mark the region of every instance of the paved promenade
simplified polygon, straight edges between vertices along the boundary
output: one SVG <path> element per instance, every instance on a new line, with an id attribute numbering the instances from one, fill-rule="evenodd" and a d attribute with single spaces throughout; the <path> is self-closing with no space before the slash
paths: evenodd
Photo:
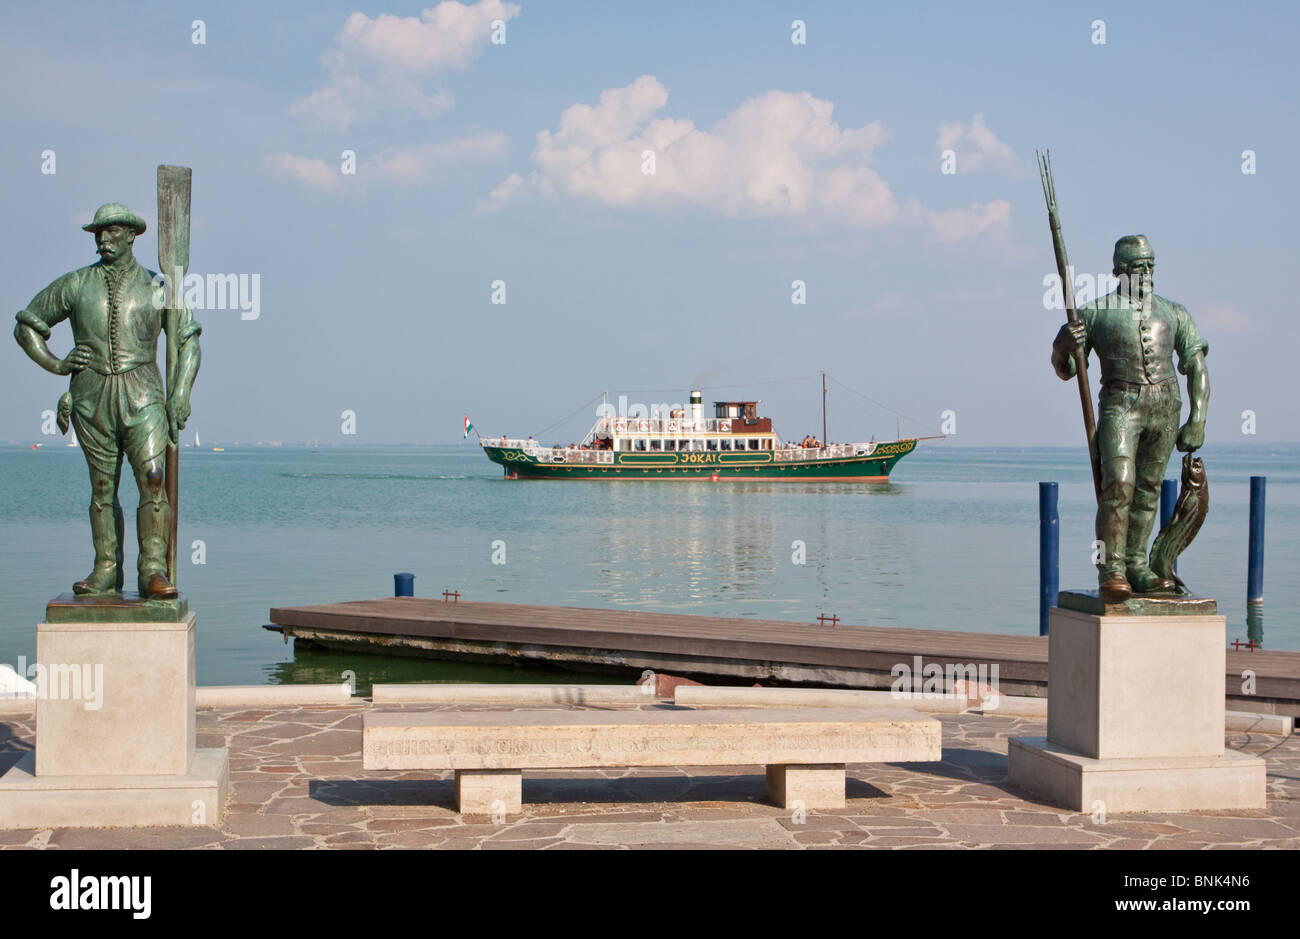
<path id="1" fill-rule="evenodd" d="M 1229 734 L 1228 746 L 1267 760 L 1269 804 L 1265 811 L 1112 815 L 1103 822 L 1029 801 L 1005 787 L 1007 738 L 1045 734 L 1044 721 L 964 714 L 943 716 L 943 763 L 849 766 L 846 809 L 811 813 L 801 821 L 766 801 L 762 767 L 673 769 L 532 771 L 524 773 L 524 814 L 497 825 L 484 817 L 463 819 L 454 812 L 451 773 L 366 772 L 361 765 L 362 713 L 373 704 L 360 701 L 345 706 L 198 711 L 198 746 L 231 748 L 231 796 L 221 828 L 79 829 L 0 831 L 0 848 L 341 848 L 570 849 L 741 848 L 1300 848 L 1300 735 Z M 34 715 L 0 714 L 0 773 L 34 742 Z M 409 711 L 445 709 L 407 705 Z"/>

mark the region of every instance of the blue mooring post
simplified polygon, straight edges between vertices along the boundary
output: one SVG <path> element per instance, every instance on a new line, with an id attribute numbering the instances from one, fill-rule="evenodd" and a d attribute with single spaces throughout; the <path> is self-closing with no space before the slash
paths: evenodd
<path id="1" fill-rule="evenodd" d="M 1179 493 L 1177 481 L 1172 479 L 1164 479 L 1161 486 L 1160 503 L 1160 526 L 1162 530 L 1169 522 L 1173 515 Z M 1172 570 L 1177 570 L 1176 561 Z"/>
<path id="2" fill-rule="evenodd" d="M 1248 577 L 1247 600 L 1248 604 L 1259 604 L 1263 602 L 1263 578 L 1266 476 L 1251 476 L 1250 481 L 1249 537 Z"/>
<path id="3" fill-rule="evenodd" d="M 413 597 L 413 590 L 414 574 L 410 573 L 394 573 L 394 596 L 399 597 Z"/>
<path id="4" fill-rule="evenodd" d="M 1059 535 L 1058 484 L 1054 482 L 1039 482 L 1040 541 L 1040 635 L 1049 635 L 1049 610 L 1057 604 L 1059 588 Z"/>

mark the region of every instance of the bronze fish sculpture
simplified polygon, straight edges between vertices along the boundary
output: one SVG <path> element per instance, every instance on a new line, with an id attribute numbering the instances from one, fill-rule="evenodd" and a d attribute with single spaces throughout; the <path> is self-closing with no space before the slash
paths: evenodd
<path id="1" fill-rule="evenodd" d="M 1184 457 L 1180 495 L 1169 523 L 1160 530 L 1150 551 L 1150 567 L 1158 576 L 1173 579 L 1183 595 L 1191 592 L 1173 570 L 1175 561 L 1197 535 L 1207 515 L 1209 503 L 1208 483 L 1202 459 L 1188 452 Z"/>

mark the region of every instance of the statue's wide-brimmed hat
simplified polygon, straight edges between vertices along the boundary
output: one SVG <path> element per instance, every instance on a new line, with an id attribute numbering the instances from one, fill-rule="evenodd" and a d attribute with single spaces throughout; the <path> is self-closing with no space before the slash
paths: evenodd
<path id="1" fill-rule="evenodd" d="M 102 206 L 97 210 L 91 222 L 83 226 L 83 230 L 97 233 L 100 229 L 116 224 L 132 228 L 137 235 L 142 234 L 146 229 L 146 222 L 123 204 L 115 203 L 110 203 Z"/>
<path id="2" fill-rule="evenodd" d="M 1114 267 L 1118 267 L 1130 261 L 1144 258 L 1154 260 L 1154 253 L 1148 240 L 1145 235 L 1127 235 L 1117 241 L 1114 249 L 1113 258 Z"/>

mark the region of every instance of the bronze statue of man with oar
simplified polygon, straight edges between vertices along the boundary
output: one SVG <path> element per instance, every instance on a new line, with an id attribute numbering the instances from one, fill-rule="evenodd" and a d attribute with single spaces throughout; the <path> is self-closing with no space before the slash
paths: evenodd
<path id="1" fill-rule="evenodd" d="M 137 516 L 139 593 L 142 599 L 175 599 L 174 488 L 165 478 L 165 463 L 190 415 L 190 393 L 200 364 L 199 325 L 180 301 L 169 301 L 161 279 L 134 260 L 133 241 L 147 228 L 144 220 L 123 205 L 112 202 L 101 207 L 84 229 L 94 235 L 100 261 L 62 276 L 43 290 L 17 316 L 15 338 L 30 358 L 51 374 L 71 376 L 69 394 L 60 405 L 61 416 L 69 404 L 71 421 L 88 465 L 91 484 L 90 520 L 95 554 L 93 570 L 73 587 L 78 595 L 100 595 L 120 592 L 123 584 L 122 559 L 123 517 L 118 492 L 123 456 L 129 461 L 139 489 L 140 504 Z M 56 357 L 47 346 L 53 325 L 70 320 L 75 346 L 63 359 Z M 166 391 L 157 364 L 157 338 L 164 329 L 168 333 L 169 357 Z M 186 174 L 184 198 L 184 263 L 188 263 L 188 178 Z"/>
<path id="2" fill-rule="evenodd" d="M 1079 350 L 1086 368 L 1088 351 L 1096 350 L 1101 367 L 1100 416 L 1093 445 L 1100 474 L 1096 537 L 1105 546 L 1099 569 L 1099 594 L 1107 602 L 1123 602 L 1135 593 L 1176 594 L 1182 583 L 1172 574 L 1173 561 L 1202 523 L 1208 501 L 1201 461 L 1190 455 L 1203 445 L 1210 383 L 1204 360 L 1209 348 L 1185 307 L 1153 293 L 1154 251 L 1145 235 L 1127 235 L 1116 241 L 1112 270 L 1119 280 L 1118 289 L 1083 306 L 1060 330 L 1053 344 L 1052 365 L 1062 381 L 1076 377 Z M 1179 502 L 1179 514 L 1157 540 L 1148 564 L 1147 546 L 1158 509 L 1160 489 L 1173 446 L 1188 454 L 1184 462 L 1184 496 Z M 1178 353 L 1178 371 L 1186 375 L 1191 412 L 1180 428 L 1181 402 L 1173 358 Z"/>

